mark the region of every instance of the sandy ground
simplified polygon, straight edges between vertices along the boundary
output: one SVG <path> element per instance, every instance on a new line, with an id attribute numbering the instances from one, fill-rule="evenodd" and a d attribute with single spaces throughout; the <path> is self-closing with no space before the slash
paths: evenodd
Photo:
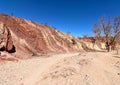
<path id="1" fill-rule="evenodd" d="M 120 85 L 120 55 L 116 55 L 116 53 L 114 52 L 109 53 L 105 52 L 83 52 L 85 53 L 66 54 L 54 54 L 56 55 L 34 57 L 30 59 L 17 61 L 14 62 L 10 61 L 9 61 L 4 64 L 3 62 L 0 66 L 0 85 Z"/>

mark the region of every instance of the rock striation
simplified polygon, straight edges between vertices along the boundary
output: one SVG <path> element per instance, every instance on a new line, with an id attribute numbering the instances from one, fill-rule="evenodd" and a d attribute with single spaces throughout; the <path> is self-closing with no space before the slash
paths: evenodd
<path id="1" fill-rule="evenodd" d="M 11 34 L 9 30 L 4 24 L 5 23 L 0 23 L 0 49 L 1 51 L 5 51 L 12 52 L 14 49 L 14 47 Z"/>
<path id="2" fill-rule="evenodd" d="M 0 49 L 4 50 L 5 51 L 11 52 L 15 52 L 14 54 L 20 57 L 23 56 L 25 56 L 21 58 L 26 58 L 31 55 L 37 55 L 49 53 L 59 53 L 74 52 L 81 51 L 82 49 L 81 42 L 80 44 L 79 40 L 70 35 L 63 33 L 47 25 L 40 24 L 33 22 L 32 21 L 19 18 L 13 16 L 9 16 L 4 14 L 0 14 L 0 43 Z M 5 47 L 4 48 L 4 49 L 1 48 Z"/>

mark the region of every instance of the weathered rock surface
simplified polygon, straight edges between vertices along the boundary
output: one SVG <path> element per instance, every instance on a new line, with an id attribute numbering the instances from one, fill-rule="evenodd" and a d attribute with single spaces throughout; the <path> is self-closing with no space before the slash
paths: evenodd
<path id="1" fill-rule="evenodd" d="M 8 52 L 12 51 L 14 46 L 13 43 L 11 34 L 9 30 L 4 24 L 5 23 L 0 23 L 0 50 L 3 51 L 8 51 Z"/>
<path id="2" fill-rule="evenodd" d="M 51 53 L 75 52 L 82 50 L 81 44 L 77 41 L 79 40 L 74 38 L 74 37 L 67 34 L 65 34 L 54 29 L 53 28 L 46 25 L 39 24 L 34 22 L 19 18 L 13 17 L 14 16 L 9 16 L 4 14 L 0 14 L 0 23 L 1 23 L 0 27 L 0 31 L 2 36 L 1 36 L 0 40 L 2 40 L 4 34 L 4 45 L 1 42 L 0 47 L 0 48 L 4 46 L 6 50 L 9 51 L 12 49 L 14 44 L 14 50 L 17 52 L 15 53 L 19 58 L 22 54 L 22 56 L 26 56 L 42 54 Z"/>
<path id="3" fill-rule="evenodd" d="M 91 41 L 88 41 L 90 39 L 86 39 L 88 40 L 74 38 L 74 37 L 68 34 L 63 33 L 47 25 L 40 24 L 27 20 L 19 18 L 17 18 L 13 16 L 9 16 L 4 14 L 0 14 L 0 49 L 4 51 L 11 52 L 11 53 L 16 52 L 13 54 L 17 57 L 25 58 L 29 57 L 33 55 L 38 55 L 50 53 L 61 53 L 76 52 L 86 50 L 86 51 L 91 50 L 98 50 L 105 49 L 105 45 L 101 43 L 98 43 L 96 44 Z"/>

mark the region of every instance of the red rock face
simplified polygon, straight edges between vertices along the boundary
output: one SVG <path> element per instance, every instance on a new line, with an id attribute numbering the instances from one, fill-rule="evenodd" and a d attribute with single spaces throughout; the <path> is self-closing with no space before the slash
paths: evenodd
<path id="1" fill-rule="evenodd" d="M 1 27 L 0 32 L 0 47 L 1 51 L 8 51 L 8 52 L 12 51 L 14 45 L 13 44 L 12 38 L 11 34 L 9 30 L 5 25 L 6 24 L 0 23 L 0 29 Z"/>
<path id="2" fill-rule="evenodd" d="M 10 51 L 13 47 L 13 45 L 15 46 L 16 54 L 16 55 L 21 56 L 21 54 L 25 56 L 34 55 L 45 53 L 54 53 L 69 52 L 73 52 L 80 51 L 82 49 L 80 43 L 75 38 L 71 36 L 58 31 L 48 26 L 39 24 L 34 22 L 18 18 L 9 16 L 7 15 L 1 14 L 0 17 L 0 22 L 4 24 L 5 25 L 4 27 L 0 26 L 1 31 L 2 30 L 5 30 L 4 34 L 5 42 L 6 45 L 5 46 L 6 50 Z"/>

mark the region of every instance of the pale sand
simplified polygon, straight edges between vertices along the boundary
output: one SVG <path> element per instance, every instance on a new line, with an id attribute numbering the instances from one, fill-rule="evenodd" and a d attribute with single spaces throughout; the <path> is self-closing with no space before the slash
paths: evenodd
<path id="1" fill-rule="evenodd" d="M 17 62 L 12 62 L 10 61 L 5 64 L 1 64 L 0 67 L 0 85 L 120 85 L 120 55 L 115 55 L 112 51 L 111 53 L 103 52 L 83 52 L 85 53 L 66 54 L 59 54 L 51 55 L 48 57 L 43 56 L 39 57 L 34 57 L 30 59 L 25 60 L 21 60 Z"/>

